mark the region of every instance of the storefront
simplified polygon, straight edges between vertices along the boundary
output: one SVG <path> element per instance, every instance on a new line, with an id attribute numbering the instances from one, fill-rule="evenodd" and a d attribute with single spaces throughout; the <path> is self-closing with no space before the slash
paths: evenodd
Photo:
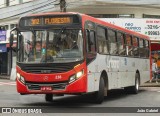
<path id="1" fill-rule="evenodd" d="M 9 63 L 8 60 L 9 62 L 9 56 L 8 58 L 9 54 L 9 48 L 7 48 L 7 44 L 6 37 L 7 31 L 3 30 L 0 30 L 0 75 L 8 75 L 9 73 L 8 67 Z"/>

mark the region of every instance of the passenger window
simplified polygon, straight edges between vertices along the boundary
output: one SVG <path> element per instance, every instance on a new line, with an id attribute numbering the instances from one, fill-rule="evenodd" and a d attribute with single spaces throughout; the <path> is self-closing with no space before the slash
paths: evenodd
<path id="1" fill-rule="evenodd" d="M 110 54 L 114 55 L 118 55 L 118 48 L 116 40 L 116 32 L 110 29 L 108 29 L 108 39 L 110 43 Z"/>
<path id="2" fill-rule="evenodd" d="M 95 35 L 94 31 L 92 31 L 86 30 L 86 35 L 88 36 L 87 39 L 87 52 L 90 53 L 95 53 L 96 52 L 96 48 Z"/>
<path id="3" fill-rule="evenodd" d="M 145 57 L 148 58 L 149 58 L 149 41 L 147 40 L 143 41 L 145 42 Z"/>
<path id="4" fill-rule="evenodd" d="M 104 54 L 109 54 L 109 43 L 106 39 L 106 29 L 102 27 L 98 26 L 97 29 L 97 35 L 98 43 L 98 47 L 99 53 Z"/>
<path id="5" fill-rule="evenodd" d="M 133 51 L 133 56 L 135 57 L 139 57 L 138 44 L 138 38 L 137 37 L 133 37 L 132 39 Z"/>
<path id="6" fill-rule="evenodd" d="M 140 57 L 145 57 L 145 52 L 144 54 L 145 50 L 144 45 L 144 40 L 143 39 L 139 39 L 139 53 Z"/>
<path id="7" fill-rule="evenodd" d="M 127 56 L 132 56 L 133 55 L 132 46 L 132 40 L 130 39 L 132 39 L 130 35 L 127 34 L 126 37 L 126 50 Z"/>
<path id="8" fill-rule="evenodd" d="M 126 49 L 125 45 L 124 41 L 125 43 L 124 38 L 124 34 L 119 32 L 117 34 L 117 39 L 118 47 L 118 51 L 119 55 L 123 55 L 122 56 L 126 55 Z"/>

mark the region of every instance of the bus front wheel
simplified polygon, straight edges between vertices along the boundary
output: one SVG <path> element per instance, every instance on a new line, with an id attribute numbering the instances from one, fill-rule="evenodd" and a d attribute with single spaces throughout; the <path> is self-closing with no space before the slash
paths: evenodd
<path id="1" fill-rule="evenodd" d="M 98 104 L 101 104 L 103 102 L 104 98 L 104 91 L 105 85 L 103 77 L 100 78 L 99 87 L 99 91 L 95 92 L 93 96 L 94 96 L 94 102 Z"/>
<path id="2" fill-rule="evenodd" d="M 53 100 L 53 94 L 46 94 L 45 96 L 45 100 L 49 102 L 52 102 Z"/>

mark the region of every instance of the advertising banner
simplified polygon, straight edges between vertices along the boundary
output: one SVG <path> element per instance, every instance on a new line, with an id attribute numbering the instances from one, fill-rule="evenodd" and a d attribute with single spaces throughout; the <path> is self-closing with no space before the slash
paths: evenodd
<path id="1" fill-rule="evenodd" d="M 150 37 L 152 41 L 153 40 L 160 40 L 160 19 L 144 19 L 128 18 L 99 18 L 102 20 L 118 26 L 128 29 L 133 31 L 138 32 L 142 34 L 144 34 Z"/>
<path id="2" fill-rule="evenodd" d="M 0 30 L 0 43 L 2 41 L 6 41 L 6 31 L 2 30 L 4 31 Z"/>
<path id="3" fill-rule="evenodd" d="M 0 44 L 0 53 L 3 52 L 7 52 L 7 49 L 6 44 Z"/>

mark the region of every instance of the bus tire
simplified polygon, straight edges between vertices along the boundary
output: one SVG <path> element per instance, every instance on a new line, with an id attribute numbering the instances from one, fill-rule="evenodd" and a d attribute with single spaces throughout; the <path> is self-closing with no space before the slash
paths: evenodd
<path id="1" fill-rule="evenodd" d="M 53 94 L 46 94 L 45 96 L 45 100 L 49 102 L 52 102 L 53 100 Z"/>
<path id="2" fill-rule="evenodd" d="M 131 90 L 133 94 L 137 94 L 139 91 L 140 78 L 138 73 L 136 73 L 135 81 L 135 85 L 133 86 L 132 86 Z"/>
<path id="3" fill-rule="evenodd" d="M 135 82 L 134 86 L 126 87 L 124 88 L 127 93 L 136 94 L 138 93 L 139 89 L 140 79 L 139 81 L 140 78 L 138 73 L 137 72 L 135 78 Z"/>
<path id="4" fill-rule="evenodd" d="M 104 98 L 104 91 L 105 85 L 103 77 L 100 78 L 99 87 L 99 91 L 95 92 L 94 98 L 94 102 L 98 104 L 101 104 L 103 102 Z"/>

